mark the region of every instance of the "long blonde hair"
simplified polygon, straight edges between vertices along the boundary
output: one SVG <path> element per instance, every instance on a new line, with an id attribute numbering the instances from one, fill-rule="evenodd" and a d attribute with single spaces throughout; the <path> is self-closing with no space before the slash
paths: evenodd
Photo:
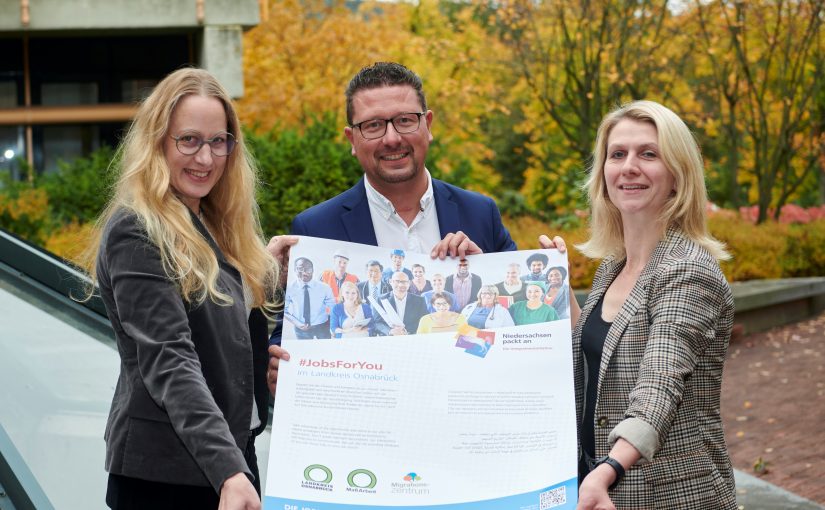
<path id="1" fill-rule="evenodd" d="M 591 209 L 590 224 L 590 239 L 577 247 L 587 256 L 593 258 L 603 258 L 608 256 L 625 257 L 622 220 L 620 212 L 609 199 L 604 178 L 604 166 L 607 156 L 607 141 L 612 130 L 621 120 L 628 119 L 652 124 L 657 130 L 658 144 L 664 164 L 675 180 L 675 194 L 670 198 L 661 214 L 660 220 L 664 230 L 675 225 L 686 236 L 707 250 L 711 255 L 720 260 L 725 260 L 730 257 L 723 244 L 711 236 L 707 228 L 706 219 L 707 196 L 704 178 L 704 167 L 699 147 L 686 124 L 671 110 L 656 102 L 642 100 L 628 103 L 607 114 L 600 124 L 594 146 L 589 178 L 584 187 L 588 194 Z"/>
<path id="2" fill-rule="evenodd" d="M 220 268 L 214 251 L 195 226 L 188 208 L 176 195 L 170 183 L 170 171 L 163 150 L 173 112 L 181 99 L 189 94 L 218 99 L 223 105 L 227 120 L 227 131 L 235 137 L 236 145 L 227 158 L 225 171 L 207 196 L 200 200 L 203 215 L 213 237 L 226 258 L 241 274 L 252 295 L 251 307 L 274 308 L 274 291 L 278 276 L 278 265 L 264 246 L 255 196 L 257 181 L 255 165 L 245 145 L 237 114 L 228 93 L 209 72 L 193 68 L 183 68 L 172 73 L 162 80 L 140 106 L 125 138 L 118 149 L 115 165 L 118 175 L 111 198 L 97 221 L 91 241 L 83 257 L 82 264 L 96 284 L 97 255 L 104 227 L 118 211 L 127 210 L 135 214 L 147 233 L 149 241 L 158 247 L 165 272 L 177 285 L 184 300 L 190 303 L 200 303 L 208 298 L 217 303 L 228 304 L 233 300 L 216 286 Z"/>

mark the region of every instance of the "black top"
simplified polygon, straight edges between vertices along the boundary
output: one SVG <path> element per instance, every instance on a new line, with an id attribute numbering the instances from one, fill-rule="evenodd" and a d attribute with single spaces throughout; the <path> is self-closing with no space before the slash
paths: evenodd
<path id="1" fill-rule="evenodd" d="M 602 317 L 602 306 L 604 297 L 602 296 L 590 314 L 582 329 L 581 346 L 587 368 L 587 374 L 585 386 L 585 406 L 583 415 L 582 438 L 582 448 L 591 458 L 595 458 L 594 416 L 597 394 L 599 370 L 605 340 L 612 323 L 604 321 Z"/>

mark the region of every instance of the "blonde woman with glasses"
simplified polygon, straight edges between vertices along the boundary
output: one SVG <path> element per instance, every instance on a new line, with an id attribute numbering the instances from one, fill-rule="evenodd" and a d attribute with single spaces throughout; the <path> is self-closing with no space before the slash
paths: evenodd
<path id="1" fill-rule="evenodd" d="M 189 68 L 176 71 L 161 81 L 140 107 L 118 153 L 118 179 L 109 202 L 101 216 L 86 258 L 86 268 L 99 288 L 117 339 L 121 368 L 106 430 L 107 504 L 114 509 L 148 508 L 259 509 L 261 504 L 254 439 L 265 427 L 267 416 L 267 328 L 260 309 L 274 307 L 273 292 L 278 279 L 278 266 L 263 244 L 255 201 L 256 171 L 245 146 L 236 113 L 226 90 L 206 71 Z"/>

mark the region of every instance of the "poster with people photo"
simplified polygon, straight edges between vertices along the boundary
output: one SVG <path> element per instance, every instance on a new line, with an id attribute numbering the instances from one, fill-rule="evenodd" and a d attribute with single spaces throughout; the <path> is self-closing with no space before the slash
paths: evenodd
<path id="1" fill-rule="evenodd" d="M 291 249 L 282 346 L 291 356 L 280 363 L 273 415 L 271 452 L 264 496 L 264 510 L 311 508 L 318 510 L 432 508 L 476 509 L 551 508 L 574 510 L 577 502 L 577 440 L 566 256 L 555 250 L 534 250 L 474 255 L 459 259 L 433 260 L 426 254 L 304 237 Z"/>
<path id="2" fill-rule="evenodd" d="M 570 295 L 566 255 L 554 250 L 531 250 L 474 255 L 461 259 L 433 260 L 426 254 L 408 252 L 401 248 L 391 249 L 301 236 L 299 243 L 291 249 L 288 282 L 284 297 L 284 339 L 336 339 L 358 337 L 394 336 L 450 332 L 466 327 L 484 330 L 549 322 L 569 318 Z"/>

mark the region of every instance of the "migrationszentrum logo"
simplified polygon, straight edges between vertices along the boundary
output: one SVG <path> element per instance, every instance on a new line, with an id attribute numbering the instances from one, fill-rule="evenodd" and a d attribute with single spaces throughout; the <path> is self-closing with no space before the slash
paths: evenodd
<path id="1" fill-rule="evenodd" d="M 415 471 L 410 471 L 402 477 L 403 482 L 391 482 L 391 492 L 395 494 L 420 495 L 426 495 L 430 493 L 429 484 L 422 481 L 422 477 Z"/>

